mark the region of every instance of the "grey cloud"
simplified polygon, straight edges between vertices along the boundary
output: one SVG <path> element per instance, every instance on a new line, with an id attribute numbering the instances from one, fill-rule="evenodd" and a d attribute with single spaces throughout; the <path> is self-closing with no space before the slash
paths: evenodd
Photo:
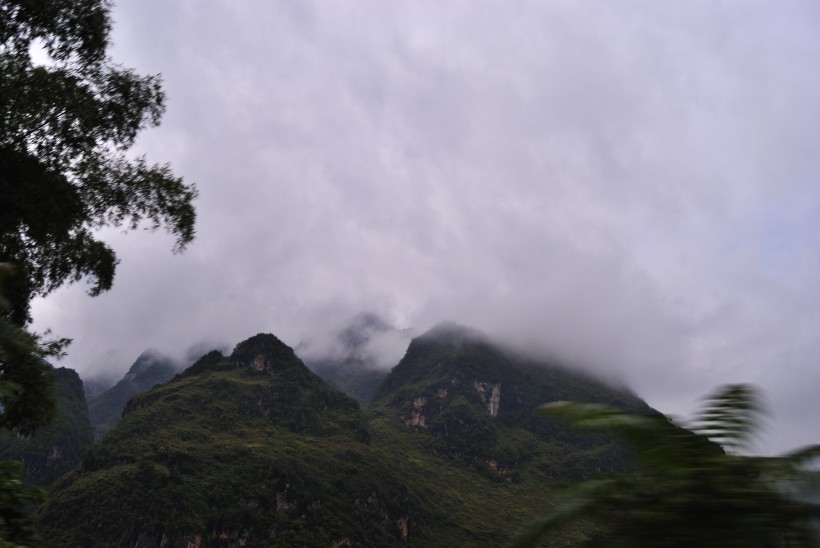
<path id="1" fill-rule="evenodd" d="M 198 239 L 183 256 L 170 256 L 171 240 L 160 234 L 109 232 L 122 261 L 112 292 L 92 300 L 79 287 L 62 290 L 36 305 L 36 323 L 77 339 L 66 364 L 81 370 L 104 367 L 124 370 L 142 350 L 152 346 L 181 357 L 191 343 L 206 340 L 229 346 L 259 331 L 271 331 L 292 346 L 362 310 L 372 310 L 398 326 L 423 329 L 448 318 L 625 381 L 660 410 L 682 414 L 717 383 L 749 381 L 768 389 L 776 415 L 769 450 L 818 440 L 819 384 L 812 372 L 818 357 L 820 273 L 818 165 L 820 138 L 818 10 L 814 2 L 631 2 L 611 3 L 529 2 L 161 2 L 120 4 L 115 11 L 115 59 L 147 73 L 163 72 L 170 105 L 162 127 L 143 134 L 137 147 L 155 161 L 167 162 L 200 187 Z M 102 357 L 113 351 L 125 357 L 121 364 Z"/>

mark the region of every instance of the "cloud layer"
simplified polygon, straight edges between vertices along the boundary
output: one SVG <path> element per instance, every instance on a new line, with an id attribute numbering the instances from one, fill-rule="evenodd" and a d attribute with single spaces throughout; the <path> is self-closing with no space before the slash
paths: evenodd
<path id="1" fill-rule="evenodd" d="M 272 332 L 293 346 L 316 330 L 328 332 L 361 309 L 378 313 L 399 327 L 422 329 L 447 318 L 622 379 L 662 412 L 685 413 L 699 396 L 724 382 L 754 382 L 765 388 L 776 414 L 766 451 L 820 440 L 820 378 L 815 371 L 820 351 L 820 71 L 820 10 L 815 2 L 654 2 L 443 2 L 145 1 L 116 7 L 113 58 L 144 73 L 163 73 L 169 106 L 161 128 L 144 133 L 137 147 L 154 161 L 165 162 L 200 188 L 198 238 L 184 255 L 172 256 L 170 239 L 159 233 L 105 233 L 122 259 L 113 291 L 91 300 L 77 286 L 57 292 L 35 306 L 36 323 L 76 339 L 66 364 L 83 372 L 123 370 L 148 346 L 182 356 L 191 345 L 231 345 L 259 331 Z"/>

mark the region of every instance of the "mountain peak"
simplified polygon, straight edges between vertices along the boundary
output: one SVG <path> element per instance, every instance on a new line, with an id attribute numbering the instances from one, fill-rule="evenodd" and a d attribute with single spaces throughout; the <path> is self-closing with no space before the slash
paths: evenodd
<path id="1" fill-rule="evenodd" d="M 477 329 L 450 321 L 445 321 L 436 325 L 411 341 L 406 354 L 411 355 L 421 352 L 427 352 L 434 348 L 446 352 L 460 352 L 470 348 L 488 350 L 494 352 L 499 350 L 491 341 L 489 337 Z"/>
<path id="2" fill-rule="evenodd" d="M 478 330 L 452 321 L 444 321 L 439 323 L 417 338 L 419 340 L 434 342 L 455 344 L 467 342 L 487 342 L 488 338 L 485 334 Z"/>
<path id="3" fill-rule="evenodd" d="M 153 348 L 149 348 L 141 353 L 129 369 L 125 377 L 132 378 L 142 374 L 159 363 L 161 368 L 175 369 L 172 359 Z"/>
<path id="4" fill-rule="evenodd" d="M 272 334 L 265 334 L 261 333 L 237 344 L 231 356 L 232 363 L 238 368 L 249 368 L 258 372 L 266 372 L 271 373 L 277 370 L 288 368 L 294 364 L 301 364 L 292 349 Z"/>
<path id="5" fill-rule="evenodd" d="M 389 324 L 381 318 L 373 313 L 364 312 L 358 314 L 349 320 L 346 326 L 338 331 L 336 336 L 338 340 L 349 352 L 353 353 L 360 352 L 371 340 L 375 334 L 381 334 L 396 330 L 393 326 Z"/>
<path id="6" fill-rule="evenodd" d="M 387 376 L 377 392 L 374 405 L 374 412 L 404 426 L 428 433 L 431 446 L 439 454 L 446 454 L 480 467 L 487 466 L 493 471 L 499 466 L 508 471 L 518 466 L 518 459 L 505 451 L 521 441 L 518 451 L 525 452 L 527 443 L 514 436 L 501 442 L 511 431 L 518 430 L 548 443 L 568 441 L 582 445 L 589 441 L 582 436 L 557 428 L 553 422 L 543 420 L 536 412 L 541 405 L 550 401 L 567 400 L 599 402 L 635 412 L 643 412 L 649 409 L 645 403 L 632 395 L 586 376 L 549 363 L 527 361 L 497 345 L 479 331 L 450 321 L 438 325 L 412 341 L 405 356 Z"/>
<path id="7" fill-rule="evenodd" d="M 391 325 L 382 318 L 376 314 L 371 312 L 360 312 L 351 318 L 347 324 L 351 327 L 369 328 L 378 331 L 383 331 L 393 329 L 393 326 Z"/>
<path id="8" fill-rule="evenodd" d="M 145 350 L 138 356 L 137 361 L 148 359 L 156 359 L 164 356 L 160 351 L 152 347 Z"/>

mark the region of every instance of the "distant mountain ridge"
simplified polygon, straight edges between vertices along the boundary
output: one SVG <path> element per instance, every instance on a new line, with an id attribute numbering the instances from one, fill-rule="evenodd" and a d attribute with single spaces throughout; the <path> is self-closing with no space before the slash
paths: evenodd
<path id="1" fill-rule="evenodd" d="M 168 381 L 177 373 L 179 366 L 170 358 L 153 349 L 149 349 L 143 352 L 132 365 L 121 380 L 89 401 L 88 405 L 91 421 L 98 439 L 104 435 L 120 420 L 120 416 L 128 401 L 133 397 L 146 391 L 154 386 Z"/>
<path id="2" fill-rule="evenodd" d="M 296 351 L 304 360 L 307 366 L 327 382 L 354 398 L 364 407 L 369 406 L 372 402 L 377 389 L 388 372 L 370 345 L 377 339 L 390 337 L 394 339 L 394 344 L 401 344 L 402 339 L 409 343 L 409 334 L 394 327 L 375 314 L 369 313 L 360 313 L 352 318 L 332 334 L 330 343 L 318 349 L 312 347 L 317 343 L 307 340 L 296 347 Z"/>

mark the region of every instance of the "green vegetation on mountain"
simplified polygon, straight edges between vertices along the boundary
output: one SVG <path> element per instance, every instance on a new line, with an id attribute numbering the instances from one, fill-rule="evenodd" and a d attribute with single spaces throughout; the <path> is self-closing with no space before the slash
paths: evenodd
<path id="1" fill-rule="evenodd" d="M 653 412 L 644 402 L 629 392 L 618 390 L 582 374 L 517 356 L 494 345 L 478 332 L 452 324 L 441 324 L 421 337 L 414 339 L 400 363 L 392 370 L 380 388 L 372 412 L 374 420 L 398 421 L 425 434 L 423 445 L 435 453 L 449 455 L 483 471 L 517 481 L 537 470 L 552 478 L 568 479 L 628 468 L 629 464 L 622 449 L 606 435 L 582 433 L 567 428 L 559 422 L 539 417 L 536 410 L 547 401 L 569 400 L 607 403 L 621 409 L 642 413 Z"/>
<path id="2" fill-rule="evenodd" d="M 331 385 L 358 401 L 361 406 L 366 407 L 370 405 L 378 388 L 388 373 L 387 370 L 367 368 L 352 360 L 345 360 L 340 362 L 335 360 L 328 360 L 324 361 L 312 361 L 309 368 Z"/>
<path id="3" fill-rule="evenodd" d="M 81 460 L 94 441 L 93 433 L 84 396 L 82 382 L 74 370 L 63 368 L 53 369 L 57 400 L 57 411 L 56 416 L 49 426 L 41 428 L 31 438 L 7 432 L 0 442 L 0 460 L 10 460 L 21 461 L 24 479 L 30 483 L 41 486 L 49 486 L 59 477 L 76 466 Z"/>
<path id="4" fill-rule="evenodd" d="M 0 546 L 33 546 L 42 545 L 31 516 L 36 506 L 44 500 L 45 491 L 38 486 L 47 487 L 57 478 L 77 465 L 93 442 L 93 431 L 90 424 L 81 381 L 74 370 L 62 368 L 54 369 L 43 362 L 47 379 L 39 383 L 40 387 L 53 387 L 55 391 L 56 410 L 54 418 L 49 425 L 38 429 L 34 435 L 27 429 L 4 430 L 0 432 Z"/>
<path id="5" fill-rule="evenodd" d="M 355 401 L 322 381 L 273 335 L 258 335 L 238 345 L 230 357 L 212 351 L 170 381 L 130 400 L 119 423 L 87 454 L 80 467 L 59 480 L 38 516 L 40 531 L 50 546 L 221 546 L 495 546 L 506 543 L 525 524 L 551 510 L 549 493 L 557 482 L 629 467 L 629 460 L 608 437 L 579 434 L 536 416 L 542 402 L 573 395 L 619 404 L 626 409 L 651 412 L 640 399 L 579 375 L 518 360 L 462 328 L 438 329 L 413 341 L 404 358 L 385 381 L 371 413 L 364 413 Z M 587 526 L 582 523 L 569 529 L 556 546 L 587 538 Z"/>
<path id="6" fill-rule="evenodd" d="M 375 546 L 401 536 L 397 523 L 412 502 L 386 466 L 379 475 L 362 471 L 374 456 L 369 451 L 366 423 L 355 401 L 325 384 L 296 358 L 292 351 L 271 335 L 259 335 L 239 344 L 230 358 L 213 351 L 170 382 L 132 399 L 121 422 L 87 455 L 80 469 L 62 480 L 42 513 L 42 534 L 56 546 L 158 545 L 164 537 L 174 546 L 199 537 L 219 546 L 249 541 L 248 546 L 328 544 L 347 537 Z"/>
<path id="7" fill-rule="evenodd" d="M 149 350 L 142 353 L 119 382 L 89 401 L 88 407 L 92 424 L 98 438 L 102 437 L 118 422 L 127 403 L 131 398 L 171 379 L 177 371 L 177 366 L 170 358 L 161 354 L 154 350 Z"/>

